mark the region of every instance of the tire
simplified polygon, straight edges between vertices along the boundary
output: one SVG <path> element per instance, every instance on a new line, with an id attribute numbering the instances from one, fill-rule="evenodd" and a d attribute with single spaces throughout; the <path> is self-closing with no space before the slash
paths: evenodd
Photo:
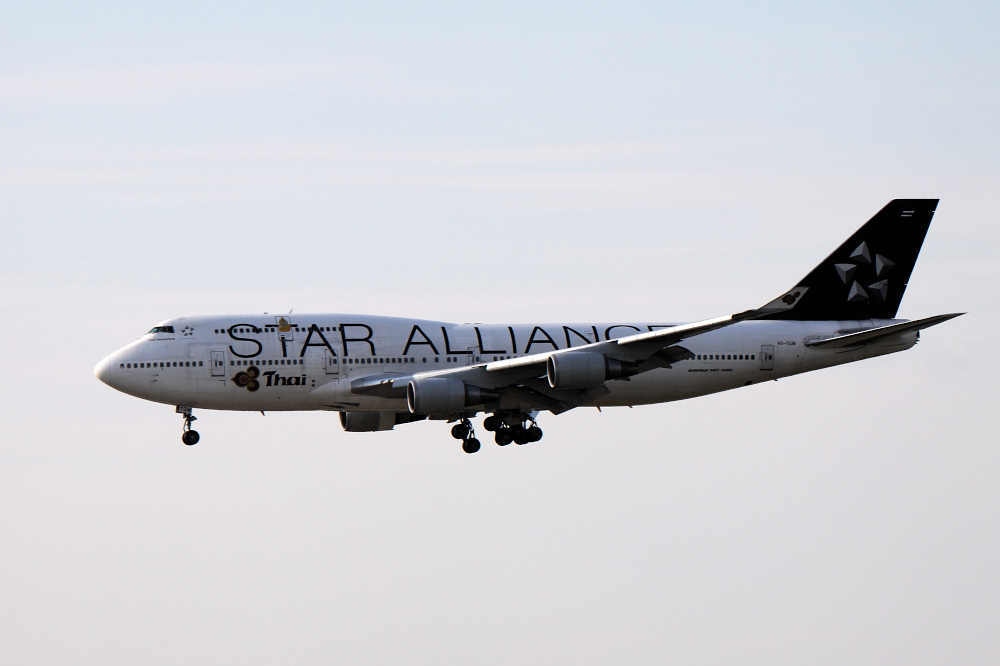
<path id="1" fill-rule="evenodd" d="M 200 436 L 198 432 L 191 430 L 187 430 L 182 435 L 182 440 L 185 445 L 192 446 L 198 443 L 200 439 Z"/>
<path id="2" fill-rule="evenodd" d="M 495 442 L 500 446 L 505 446 L 511 443 L 512 439 L 512 436 L 508 428 L 503 428 L 496 431 L 495 436 Z"/>
<path id="3" fill-rule="evenodd" d="M 471 438 L 464 441 L 462 448 L 465 452 L 470 454 L 475 453 L 479 451 L 481 447 L 479 440 L 475 438 Z"/>

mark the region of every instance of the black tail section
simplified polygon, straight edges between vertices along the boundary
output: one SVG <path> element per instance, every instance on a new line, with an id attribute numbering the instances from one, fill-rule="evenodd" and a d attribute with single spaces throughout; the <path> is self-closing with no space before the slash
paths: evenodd
<path id="1" fill-rule="evenodd" d="M 800 299 L 792 309 L 767 315 L 766 319 L 803 320 L 840 320 L 891 319 L 895 317 L 937 205 L 938 199 L 903 199 L 891 201 L 823 262 L 797 284 L 796 289 L 805 288 Z"/>

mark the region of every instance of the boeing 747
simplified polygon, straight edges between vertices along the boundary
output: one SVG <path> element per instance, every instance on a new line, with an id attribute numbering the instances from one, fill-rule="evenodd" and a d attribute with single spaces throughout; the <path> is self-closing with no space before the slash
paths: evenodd
<path id="1" fill-rule="evenodd" d="M 428 320 L 340 313 L 178 317 L 158 323 L 145 335 L 99 362 L 94 374 L 107 385 L 138 398 L 174 406 L 184 419 L 182 441 L 189 446 L 199 442 L 192 409 L 252 411 L 328 410 L 338 412 L 343 429 L 350 432 L 387 431 L 396 426 L 427 419 L 453 422 L 451 433 L 469 454 L 481 449 L 471 419 L 485 412 L 482 424 L 500 446 L 531 443 L 543 437 L 536 419 L 542 411 L 560 414 L 579 407 L 633 406 L 687 399 L 907 350 L 918 342 L 920 331 L 962 314 L 942 314 L 912 321 L 895 318 L 939 200 L 907 199 L 890 202 L 795 286 L 761 307 L 689 324 L 669 321 L 501 324 L 458 324 Z"/>

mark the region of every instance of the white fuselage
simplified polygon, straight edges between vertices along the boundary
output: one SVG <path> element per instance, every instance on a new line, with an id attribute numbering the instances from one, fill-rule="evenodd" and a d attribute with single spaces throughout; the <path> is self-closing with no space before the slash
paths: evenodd
<path id="1" fill-rule="evenodd" d="M 249 411 L 312 410 L 407 412 L 406 400 L 351 392 L 352 381 L 371 375 L 407 375 L 445 370 L 573 347 L 674 326 L 670 323 L 538 324 L 500 325 L 460 324 L 378 316 L 330 314 L 285 315 L 288 324 L 279 326 L 275 316 L 261 315 L 177 318 L 164 322 L 157 328 L 172 328 L 174 332 L 151 333 L 113 353 L 95 371 L 104 382 L 125 393 L 151 401 L 194 408 Z M 586 406 L 627 406 L 686 399 L 903 350 L 914 346 L 918 333 L 909 333 L 852 349 L 809 349 L 805 341 L 892 324 L 902 320 L 868 320 L 860 321 L 746 321 L 683 341 L 682 346 L 694 353 L 696 358 L 605 384 L 611 391 Z M 239 383 L 237 375 L 252 366 L 259 368 L 259 388 L 252 392 Z M 518 408 L 515 400 L 504 408 Z"/>

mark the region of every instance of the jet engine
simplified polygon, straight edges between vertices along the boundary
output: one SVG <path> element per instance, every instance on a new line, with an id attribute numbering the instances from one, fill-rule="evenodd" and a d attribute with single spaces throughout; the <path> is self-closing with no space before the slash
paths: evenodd
<path id="1" fill-rule="evenodd" d="M 549 384 L 552 388 L 569 389 L 580 389 L 594 387 L 607 380 L 621 378 L 635 373 L 631 365 L 614 359 L 609 359 L 600 354 L 588 352 L 565 352 L 549 356 L 547 363 L 547 375 Z"/>
<path id="2" fill-rule="evenodd" d="M 343 429 L 348 432 L 372 432 L 382 430 L 390 430 L 394 424 L 394 414 L 390 413 L 385 413 L 389 418 L 383 417 L 383 412 L 353 411 L 348 411 L 344 412 L 340 412 L 340 419 Z"/>
<path id="3" fill-rule="evenodd" d="M 385 430 L 392 430 L 394 426 L 421 420 L 427 417 L 403 412 L 347 411 L 349 412 L 340 412 L 340 419 L 343 429 L 348 432 L 371 432 Z"/>
<path id="4" fill-rule="evenodd" d="M 465 384 L 462 380 L 436 377 L 427 377 L 411 380 L 407 386 L 407 402 L 410 412 L 416 414 L 450 414 L 461 411 L 466 407 L 497 401 L 499 397 L 496 392 Z"/>

